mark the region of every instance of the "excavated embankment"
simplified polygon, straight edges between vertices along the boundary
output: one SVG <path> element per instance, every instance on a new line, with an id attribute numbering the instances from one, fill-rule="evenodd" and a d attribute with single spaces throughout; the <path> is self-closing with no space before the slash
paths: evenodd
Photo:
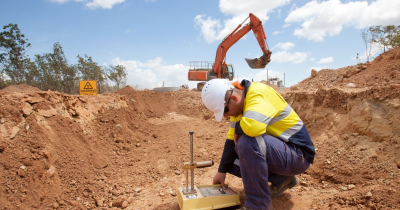
<path id="1" fill-rule="evenodd" d="M 183 162 L 189 161 L 189 131 L 194 131 L 195 161 L 214 160 L 217 166 L 221 156 L 229 123 L 228 119 L 217 123 L 210 112 L 201 104 L 200 92 L 183 90 L 175 92 L 159 93 L 151 91 L 137 91 L 128 86 L 115 93 L 103 94 L 95 97 L 71 95 L 50 91 L 40 91 L 30 86 L 11 86 L 0 91 L 0 209 L 149 209 L 179 210 L 176 198 L 176 189 L 185 185 Z M 300 184 L 272 201 L 276 210 L 303 209 L 397 209 L 400 204 L 400 145 L 400 104 L 399 97 L 400 59 L 398 50 L 386 52 L 365 68 L 350 67 L 337 70 L 322 70 L 285 93 L 284 97 L 300 116 L 309 130 L 317 150 L 315 162 L 306 173 L 299 176 Z M 210 184 L 218 166 L 195 170 L 195 184 Z M 245 199 L 241 180 L 228 174 L 227 181 L 241 196 L 241 202 Z M 351 81 L 356 87 L 346 85 Z"/>

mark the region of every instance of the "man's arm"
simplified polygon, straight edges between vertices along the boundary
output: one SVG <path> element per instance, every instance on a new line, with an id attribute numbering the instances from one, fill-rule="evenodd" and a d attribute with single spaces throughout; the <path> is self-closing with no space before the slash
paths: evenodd
<path id="1" fill-rule="evenodd" d="M 235 144 L 233 140 L 227 139 L 225 143 L 223 152 L 218 170 L 218 172 L 223 173 L 225 173 L 229 171 L 233 164 L 236 158 L 237 160 L 238 156 L 235 150 Z"/>

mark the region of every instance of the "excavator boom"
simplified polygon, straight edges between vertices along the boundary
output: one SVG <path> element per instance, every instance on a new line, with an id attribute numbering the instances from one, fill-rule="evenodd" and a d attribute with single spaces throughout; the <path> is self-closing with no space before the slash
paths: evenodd
<path id="1" fill-rule="evenodd" d="M 225 37 L 218 47 L 217 49 L 214 63 L 202 61 L 194 61 L 190 62 L 191 65 L 188 73 L 188 77 L 189 81 L 204 81 L 208 81 L 214 78 L 227 78 L 231 81 L 234 77 L 234 70 L 232 65 L 225 63 L 226 54 L 231 46 L 232 46 L 239 40 L 244 36 L 251 30 L 252 30 L 254 34 L 263 53 L 263 54 L 260 58 L 252 59 L 245 59 L 247 62 L 250 68 L 255 69 L 264 68 L 270 62 L 270 58 L 272 53 L 268 48 L 266 40 L 266 36 L 263 28 L 262 23 L 256 16 L 251 13 L 249 15 L 235 30 Z M 242 27 L 242 24 L 250 17 L 250 22 Z M 198 83 L 198 90 L 204 82 L 202 84 Z"/>
<path id="2" fill-rule="evenodd" d="M 261 22 L 258 17 L 257 17 L 250 12 L 249 16 L 244 22 L 250 17 L 250 22 L 241 28 L 243 23 L 238 26 L 232 33 L 225 37 L 217 49 L 214 65 L 213 69 L 214 73 L 218 74 L 218 78 L 223 78 L 225 71 L 225 57 L 228 50 L 233 45 L 251 30 L 252 30 L 256 37 L 262 51 L 264 55 L 259 58 L 253 59 L 245 59 L 247 62 L 250 68 L 264 68 L 270 61 L 270 57 L 272 53 L 267 46 L 265 33 Z"/>

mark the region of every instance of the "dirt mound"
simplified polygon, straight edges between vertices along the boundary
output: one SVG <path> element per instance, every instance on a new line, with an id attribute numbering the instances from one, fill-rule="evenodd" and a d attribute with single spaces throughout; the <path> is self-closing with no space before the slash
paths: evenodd
<path id="1" fill-rule="evenodd" d="M 17 85 L 11 85 L 6 87 L 1 90 L 1 91 L 6 92 L 10 92 L 8 93 L 15 92 L 34 92 L 41 91 L 41 90 L 35 87 L 24 84 L 21 84 Z"/>
<path id="2" fill-rule="evenodd" d="M 349 78 L 347 82 L 354 83 L 358 87 L 371 87 L 391 85 L 396 84 L 400 84 L 400 47 L 395 49 L 391 50 L 380 55 L 376 58 L 374 60 L 369 67 Z"/>
<path id="3" fill-rule="evenodd" d="M 189 159 L 189 131 L 194 131 L 194 161 L 214 160 L 216 166 L 195 170 L 195 184 L 211 184 L 221 157 L 229 124 L 227 119 L 217 123 L 212 114 L 201 102 L 201 92 L 185 90 L 173 92 L 138 91 L 128 86 L 116 92 L 91 96 L 69 95 L 51 91 L 5 91 L 0 93 L 0 199 L 0 206 L 6 209 L 152 209 L 179 210 L 175 190 L 185 185 L 186 174 L 182 167 Z M 397 82 L 399 69 L 393 69 L 399 61 L 397 51 L 392 50 L 375 59 L 370 66 L 352 66 L 334 70 L 322 70 L 297 85 L 297 90 L 285 92 L 284 97 L 303 120 L 315 144 L 317 153 L 315 162 L 306 173 L 302 174 L 298 185 L 272 201 L 275 209 L 396 209 L 400 204 L 400 124 L 400 86 Z M 227 182 L 239 194 L 243 203 L 245 199 L 241 180 L 228 175 Z M 357 88 L 347 88 L 346 84 L 352 82 Z M 394 71 L 394 77 L 387 77 Z"/>
<path id="4" fill-rule="evenodd" d="M 378 56 L 375 60 L 370 63 L 360 63 L 356 65 L 337 69 L 336 70 L 324 69 L 317 72 L 316 71 L 312 72 L 312 75 L 298 84 L 291 87 L 292 90 L 305 89 L 312 89 L 336 87 L 349 87 L 362 88 L 393 85 L 400 84 L 400 48 L 395 48 Z M 354 85 L 349 85 L 350 83 Z"/>

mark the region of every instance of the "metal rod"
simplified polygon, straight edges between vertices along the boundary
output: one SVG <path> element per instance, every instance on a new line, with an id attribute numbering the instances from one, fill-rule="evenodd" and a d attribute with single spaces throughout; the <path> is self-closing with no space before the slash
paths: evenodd
<path id="1" fill-rule="evenodd" d="M 189 188 L 188 183 L 188 173 L 189 173 L 187 169 L 186 170 L 186 185 L 185 192 L 188 193 L 189 191 L 189 189 L 188 186 Z"/>
<path id="2" fill-rule="evenodd" d="M 195 132 L 191 131 L 189 132 L 190 136 L 190 148 L 191 162 L 189 163 L 193 164 L 194 163 L 193 156 L 193 133 Z M 191 186 L 190 190 L 194 190 L 194 170 L 195 169 L 191 168 Z"/>

